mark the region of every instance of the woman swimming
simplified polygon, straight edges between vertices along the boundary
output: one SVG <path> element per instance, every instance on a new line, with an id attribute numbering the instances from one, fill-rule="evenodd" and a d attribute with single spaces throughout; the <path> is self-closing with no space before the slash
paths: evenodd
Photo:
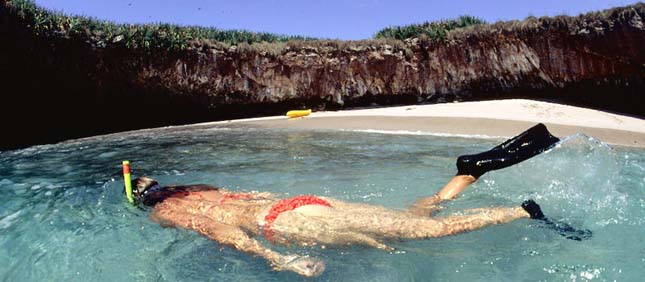
<path id="1" fill-rule="evenodd" d="M 523 218 L 547 220 L 536 203 L 529 199 L 517 207 L 501 207 L 467 210 L 461 215 L 453 215 L 442 217 L 432 217 L 432 213 L 437 210 L 442 202 L 453 199 L 483 174 L 491 170 L 503 168 L 527 159 L 551 147 L 560 140 L 550 134 L 541 123 L 532 128 L 488 151 L 480 154 L 459 157 L 457 163 L 458 173 L 437 194 L 419 199 L 405 210 L 397 211 L 374 205 L 344 202 L 333 198 L 304 195 L 283 199 L 269 193 L 238 193 L 207 185 L 187 185 L 162 187 L 152 178 L 142 176 L 132 181 L 136 202 L 154 208 L 150 218 L 164 226 L 178 226 L 195 231 L 223 245 L 231 246 L 237 250 L 264 258 L 277 270 L 289 270 L 304 276 L 317 276 L 325 270 L 324 262 L 307 256 L 289 255 L 276 252 L 264 245 L 253 237 L 264 236 L 272 244 L 311 246 L 316 245 L 325 246 L 358 244 L 390 251 L 394 249 L 386 244 L 389 239 L 422 239 L 446 236 L 474 230 L 494 224 L 500 224 Z"/>

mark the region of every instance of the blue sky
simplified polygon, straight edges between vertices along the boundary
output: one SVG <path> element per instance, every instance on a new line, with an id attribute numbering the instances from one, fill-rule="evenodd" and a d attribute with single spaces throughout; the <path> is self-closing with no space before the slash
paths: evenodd
<path id="1" fill-rule="evenodd" d="M 501 20 L 523 19 L 531 15 L 535 16 L 576 15 L 585 12 L 632 4 L 639 1 L 615 0 L 487 0 L 416 1 L 408 0 L 395 1 L 371 0 L 329 0 L 325 1 L 303 0 L 266 0 L 262 1 L 236 0 L 223 1 L 209 0 L 34 0 L 41 6 L 68 14 L 89 16 L 121 23 L 154 23 L 163 22 L 184 25 L 195 25 L 215 27 L 221 29 L 242 29 L 258 32 L 268 32 L 286 35 L 296 35 L 347 40 L 369 39 L 379 30 L 388 26 L 404 25 L 429 21 L 454 18 L 463 15 L 472 15 L 490 22 Z"/>

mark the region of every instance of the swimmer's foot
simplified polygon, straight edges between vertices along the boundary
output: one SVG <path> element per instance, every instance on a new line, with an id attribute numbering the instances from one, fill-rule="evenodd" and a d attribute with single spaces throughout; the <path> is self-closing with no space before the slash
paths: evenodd
<path id="1" fill-rule="evenodd" d="M 522 203 L 521 207 L 529 214 L 531 219 L 545 220 L 545 217 L 539 205 L 532 200 L 527 200 Z"/>
<path id="2" fill-rule="evenodd" d="M 553 147 L 560 140 L 549 132 L 544 124 L 540 123 L 518 135 L 487 151 L 477 154 L 459 156 L 457 160 L 458 175 L 471 175 L 477 178 L 489 171 L 500 169 L 519 163 L 543 152 Z"/>
<path id="3" fill-rule="evenodd" d="M 531 219 L 536 219 L 544 222 L 545 226 L 550 229 L 557 231 L 560 235 L 568 239 L 578 241 L 586 240 L 592 238 L 592 231 L 587 229 L 577 229 L 565 223 L 561 222 L 555 222 L 545 217 L 539 205 L 532 200 L 526 200 L 521 205 L 524 210 L 529 214 Z"/>

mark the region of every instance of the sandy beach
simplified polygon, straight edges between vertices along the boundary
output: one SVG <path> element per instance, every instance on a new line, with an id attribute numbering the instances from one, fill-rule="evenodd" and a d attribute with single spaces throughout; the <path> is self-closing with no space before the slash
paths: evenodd
<path id="1" fill-rule="evenodd" d="M 645 148 L 645 120 L 643 119 L 596 110 L 540 101 L 517 99 L 502 100 L 421 105 L 349 110 L 313 112 L 308 116 L 300 118 L 288 118 L 284 116 L 278 116 L 204 123 L 198 126 L 216 126 L 229 125 L 264 128 L 325 129 L 352 130 L 372 130 L 396 132 L 423 132 L 452 135 L 475 135 L 491 137 L 511 137 L 537 123 L 544 123 L 555 136 L 565 136 L 577 133 L 582 133 L 614 145 Z"/>

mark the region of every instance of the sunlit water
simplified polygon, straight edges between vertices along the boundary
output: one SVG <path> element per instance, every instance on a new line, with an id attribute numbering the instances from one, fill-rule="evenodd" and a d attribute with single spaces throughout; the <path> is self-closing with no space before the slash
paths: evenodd
<path id="1" fill-rule="evenodd" d="M 191 231 L 161 227 L 147 219 L 148 212 L 128 206 L 122 193 L 121 160 L 131 160 L 134 176 L 145 174 L 159 179 L 161 183 L 208 183 L 239 191 L 269 191 L 282 195 L 314 194 L 402 209 L 419 197 L 434 193 L 455 174 L 454 160 L 457 156 L 486 150 L 503 140 L 333 131 L 299 131 L 234 128 L 201 128 L 175 131 L 148 131 L 37 147 L 0 153 L 0 278 L 4 281 L 303 281 L 297 274 L 273 271 L 264 261 L 221 246 Z M 307 254 L 326 260 L 328 270 L 314 281 L 642 281 L 645 269 L 645 150 L 610 147 L 584 135 L 568 136 L 554 149 L 516 166 L 487 174 L 441 212 L 446 215 L 467 208 L 517 205 L 527 198 L 536 199 L 550 218 L 594 231 L 591 240 L 579 241 L 568 240 L 534 221 L 526 219 L 461 235 L 418 241 L 389 242 L 397 251 L 392 253 L 361 247 L 317 249 L 272 247 L 283 252 Z"/>

